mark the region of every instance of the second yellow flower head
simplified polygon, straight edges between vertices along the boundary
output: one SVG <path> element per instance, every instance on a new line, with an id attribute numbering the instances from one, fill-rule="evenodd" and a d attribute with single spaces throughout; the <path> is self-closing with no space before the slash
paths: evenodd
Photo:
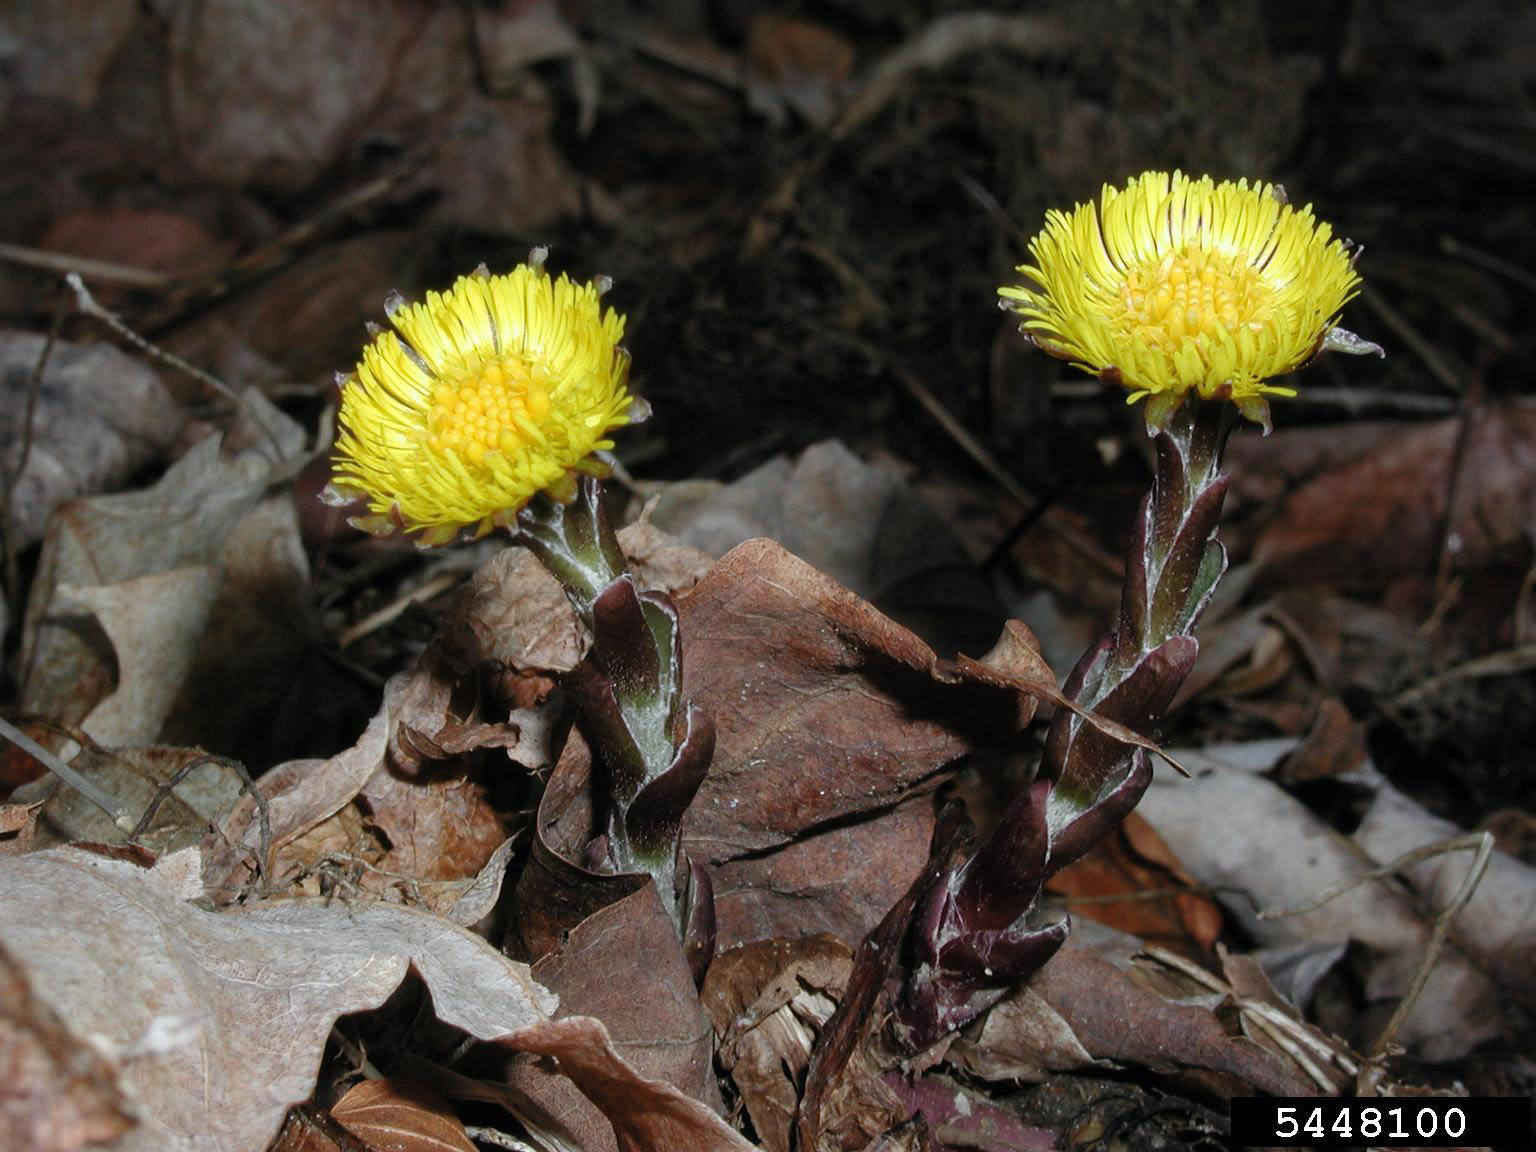
<path id="1" fill-rule="evenodd" d="M 1234 400 L 1249 416 L 1267 421 L 1265 394 L 1294 395 L 1294 390 L 1267 383 L 1302 366 L 1321 349 L 1359 283 L 1349 248 L 1313 217 L 1310 205 L 1296 211 L 1271 184 L 1193 179 L 1179 172 L 1145 172 L 1120 189 L 1105 185 L 1098 203 L 1079 204 L 1069 213 L 1053 210 L 1030 246 L 1031 263 L 1017 269 L 1029 283 L 999 289 L 1000 296 L 1022 317 L 1021 328 L 1044 350 L 1130 389 L 1130 401 L 1149 398 L 1148 423 L 1159 424 L 1189 392 Z"/>
<path id="2" fill-rule="evenodd" d="M 416 532 L 423 546 L 445 543 L 467 528 L 479 535 L 509 521 L 538 492 L 565 499 L 574 493 L 576 474 L 607 472 L 594 453 L 611 448 L 610 431 L 629 422 L 633 398 L 627 391 L 629 357 L 620 346 L 624 317 L 601 307 L 599 285 L 549 277 L 540 252 L 507 275 L 492 276 L 482 270 L 458 280 L 447 293 L 429 292 L 424 303 L 408 304 L 396 297 L 386 306 L 394 331 L 383 331 L 365 349 L 353 376 L 344 383 L 332 489 L 341 497 L 366 496 L 372 515 L 353 522 L 379 535 L 400 529 Z"/>

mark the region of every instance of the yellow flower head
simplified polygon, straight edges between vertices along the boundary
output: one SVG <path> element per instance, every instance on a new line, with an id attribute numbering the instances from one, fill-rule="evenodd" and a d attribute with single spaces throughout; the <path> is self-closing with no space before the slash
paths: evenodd
<path id="1" fill-rule="evenodd" d="M 457 281 L 447 293 L 429 292 L 424 303 L 408 304 L 395 295 L 385 304 L 393 330 L 378 333 L 343 386 L 331 499 L 366 497 L 371 514 L 352 523 L 369 532 L 418 531 L 422 546 L 446 543 L 467 527 L 479 535 L 510 520 L 539 491 L 563 500 L 574 496 L 577 473 L 605 474 L 608 468 L 592 454 L 611 448 L 610 431 L 631 421 L 633 398 L 626 389 L 630 357 L 619 345 L 625 318 L 600 306 L 600 285 L 549 278 L 539 250 L 507 275 L 491 276 L 483 268 Z"/>
<path id="2" fill-rule="evenodd" d="M 1266 394 L 1293 396 L 1295 390 L 1267 383 L 1304 365 L 1325 346 L 1360 352 L 1381 350 L 1335 327 L 1342 307 L 1359 289 L 1352 249 L 1313 217 L 1311 206 L 1294 210 L 1273 185 L 1224 182 L 1153 171 L 1131 179 L 1123 190 L 1105 185 L 1098 203 L 1078 204 L 1071 213 L 1052 210 L 1030 246 L 1031 263 L 1017 268 L 1029 283 L 998 289 L 1006 304 L 1022 316 L 1021 328 L 1041 349 L 1131 390 L 1130 403 L 1149 396 L 1147 422 L 1159 427 L 1189 393 L 1234 400 L 1245 414 L 1268 425 Z"/>

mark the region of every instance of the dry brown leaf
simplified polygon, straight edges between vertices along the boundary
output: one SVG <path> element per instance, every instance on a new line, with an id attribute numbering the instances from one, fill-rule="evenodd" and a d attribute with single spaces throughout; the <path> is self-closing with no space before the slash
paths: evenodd
<path id="1" fill-rule="evenodd" d="M 477 1152 L 463 1126 L 446 1103 L 418 1084 L 387 1079 L 362 1081 L 348 1091 L 331 1109 L 331 1116 L 349 1131 L 373 1147 L 398 1152 Z"/>
<path id="2" fill-rule="evenodd" d="M 20 91 L 42 97 L 67 101 L 85 109 L 95 105 L 102 80 L 114 56 L 140 15 L 136 0 L 23 0 L 6 5 L 4 35 L 16 45 L 8 51 Z"/>
<path id="3" fill-rule="evenodd" d="M 712 870 L 719 947 L 728 948 L 750 942 L 828 933 L 852 944 L 863 938 L 903 893 L 912 876 L 906 862 L 925 858 L 936 821 L 932 798 L 925 795 L 912 798 L 873 818 L 809 833 L 775 850 L 724 861 Z"/>
<path id="4" fill-rule="evenodd" d="M 445 628 L 445 641 L 464 653 L 459 662 L 477 660 L 522 672 L 569 672 L 580 660 L 586 647 L 582 632 L 561 586 L 526 549 L 513 547 L 501 551 L 475 572 Z M 620 528 L 618 539 L 640 587 L 661 590 L 677 596 L 693 588 L 712 565 L 709 556 L 683 543 L 648 522 Z"/>
<path id="5" fill-rule="evenodd" d="M 5 1147 L 27 1152 L 69 1152 L 87 1145 L 96 1146 L 116 1139 L 133 1127 L 132 1112 L 121 1090 L 116 1068 L 88 1041 L 74 1035 L 54 1011 L 33 992 L 24 973 L 4 947 L 0 945 L 0 1127 Z"/>
<path id="6" fill-rule="evenodd" d="M 1133 812 L 1085 857 L 1052 876 L 1046 890 L 1075 899 L 1071 911 L 1139 938 L 1192 955 L 1209 954 L 1222 929 L 1222 912 L 1212 899 L 1186 890 L 1194 885 L 1176 857 L 1148 823 Z M 1138 894 L 1165 890 L 1166 896 L 1155 900 L 1139 899 Z"/>
<path id="7" fill-rule="evenodd" d="M 713 1069 L 713 1037 L 708 1019 L 695 992 L 691 972 L 672 923 L 664 909 L 654 884 L 648 881 L 633 893 L 589 916 L 571 931 L 561 947 L 532 966 L 533 978 L 560 998 L 560 1016 L 585 1016 L 603 1021 L 614 1049 L 640 1075 L 669 1085 L 717 1110 L 721 1107 Z M 613 1152 L 615 1138 L 603 1115 L 561 1076 L 553 1075 L 538 1062 L 519 1060 L 510 1081 L 535 1101 L 587 1152 Z"/>
<path id="8" fill-rule="evenodd" d="M 0 803 L 0 855 L 19 855 L 31 850 L 42 805 L 38 803 Z"/>
<path id="9" fill-rule="evenodd" d="M 428 25 L 429 7 L 404 0 L 306 0 L 263 11 L 259 19 L 239 8 L 193 6 L 175 8 L 170 18 L 169 100 L 182 153 L 193 166 L 212 180 L 238 185 L 255 183 L 268 190 L 299 192 L 335 164 L 390 86 L 393 67 Z M 285 61 L 281 69 L 266 66 L 273 58 Z M 471 82 L 467 68 L 461 81 L 466 88 Z"/>
<path id="10" fill-rule="evenodd" d="M 684 695 L 711 711 L 717 730 L 714 762 L 685 823 L 685 842 L 694 856 L 717 862 L 781 844 L 823 824 L 886 808 L 937 785 L 941 769 L 975 746 L 1012 736 L 1032 717 L 1035 700 L 971 668 L 946 665 L 920 640 L 852 593 L 770 541 L 755 539 L 730 552 L 679 605 L 685 642 Z M 1012 661 L 1028 635 L 1018 634 L 1014 646 L 998 658 Z M 907 861 L 908 878 L 922 862 Z"/>
<path id="11" fill-rule="evenodd" d="M 707 1105 L 659 1081 L 644 1078 L 619 1057 L 602 1023 L 591 1017 L 574 1017 L 551 1022 L 512 1039 L 521 1050 L 556 1058 L 560 1068 L 612 1122 L 619 1152 L 756 1152 L 756 1148 L 726 1124 Z"/>
<path id="12" fill-rule="evenodd" d="M 388 838 L 389 848 L 378 865 L 390 873 L 418 880 L 453 881 L 476 875 L 507 837 L 506 819 L 491 804 L 482 778 L 446 772 L 421 781 L 404 781 L 386 768 L 374 774 L 359 794 L 372 811 L 372 822 Z M 507 771 L 505 763 L 493 771 Z"/>
<path id="13" fill-rule="evenodd" d="M 826 26 L 813 21 L 774 14 L 757 16 L 751 24 L 746 51 L 746 93 L 750 105 L 776 123 L 784 123 L 786 106 L 816 128 L 825 128 L 830 122 L 842 97 L 846 94 L 855 56 L 853 45 L 846 38 Z"/>
<path id="14" fill-rule="evenodd" d="M 692 859 L 713 866 L 752 855 L 765 859 L 741 871 L 767 884 L 776 865 L 766 853 L 811 834 L 883 813 L 940 785 L 946 766 L 973 748 L 1011 737 L 1031 718 L 1036 704 L 1029 694 L 1057 690 L 1023 626 L 1011 624 L 987 662 L 942 662 L 920 639 L 770 540 L 754 540 L 735 548 L 679 604 L 684 640 L 684 695 L 712 713 L 717 733 L 713 763 L 684 823 L 683 844 Z M 592 835 L 587 745 L 573 734 L 541 800 L 534 855 L 518 886 L 520 942 L 537 957 L 594 908 L 623 894 L 617 878 L 586 875 L 576 865 Z M 887 895 L 904 889 L 923 862 L 923 853 L 911 853 L 913 823 L 901 829 L 833 836 L 785 861 L 797 888 L 818 854 L 840 871 L 828 879 L 848 886 L 838 901 L 821 908 L 800 904 L 804 924 L 795 931 L 792 902 L 773 898 L 782 919 L 768 906 L 738 908 L 726 940 L 748 943 L 754 920 L 779 936 L 826 930 L 857 940 L 878 918 Z M 873 894 L 852 890 L 855 883 L 868 884 Z"/>
<path id="15" fill-rule="evenodd" d="M 554 683 L 549 674 L 568 671 L 580 661 L 586 642 L 573 610 L 558 582 L 522 547 L 502 549 L 478 569 L 461 590 L 443 626 L 399 686 L 390 744 L 391 763 L 404 772 L 418 771 L 424 761 L 447 759 L 477 748 L 503 747 L 516 762 L 534 770 L 545 770 L 568 722 L 553 701 L 516 710 L 505 723 L 487 723 L 480 713 L 487 697 L 542 700 Z M 619 540 L 641 585 L 677 593 L 692 587 L 709 566 L 708 557 L 677 543 L 650 525 L 632 525 L 620 531 Z M 493 681 L 506 675 L 516 682 L 509 693 Z"/>
<path id="16" fill-rule="evenodd" d="M 46 232 L 38 240 L 38 246 L 50 251 L 115 263 L 164 274 L 169 278 L 191 277 L 216 271 L 234 255 L 236 247 L 233 241 L 216 239 L 193 215 L 153 208 L 114 207 L 68 213 L 53 220 Z M 99 301 L 110 307 L 114 302 L 114 293 L 109 282 L 93 289 Z"/>
<path id="17" fill-rule="evenodd" d="M 709 969 L 702 995 L 719 1039 L 718 1060 L 738 1090 L 760 1140 L 770 1152 L 790 1152 L 792 1129 L 803 1081 L 816 1036 L 846 988 L 853 961 L 848 947 L 836 938 L 825 935 L 796 940 L 766 940 L 718 954 Z"/>
<path id="18" fill-rule="evenodd" d="M 1229 1092 L 1260 1091 L 1280 1095 L 1305 1094 L 1314 1087 L 1295 1064 L 1227 1031 L 1210 1002 L 1169 1000 L 1140 981 L 1133 956 L 1138 942 L 1105 929 L 1085 932 L 1080 922 L 1066 944 L 1024 987 L 991 1010 L 978 1031 L 958 1042 L 950 1052 L 965 1068 L 987 1079 L 1043 1078 L 1043 1073 L 1073 1070 L 1104 1062 L 1142 1067 L 1165 1074 L 1191 1072 Z"/>
<path id="19" fill-rule="evenodd" d="M 997 1104 L 989 1095 L 945 1077 L 926 1076 L 913 1080 L 892 1076 L 893 1087 L 911 1113 L 921 1112 L 940 1147 L 978 1149 L 982 1152 L 1055 1152 L 1064 1135 L 1059 1130 L 1024 1123 L 1009 1106 Z"/>
<path id="20" fill-rule="evenodd" d="M 269 863 L 268 886 L 280 891 L 313 863 L 311 859 L 287 851 L 304 835 L 353 802 L 370 778 L 384 764 L 391 721 L 391 696 L 397 680 L 387 685 L 383 707 L 353 746 L 324 761 L 300 760 L 283 763 L 264 774 L 255 785 L 267 801 L 273 859 Z M 243 795 L 224 821 L 205 841 L 204 885 L 211 899 L 220 904 L 238 900 L 259 870 L 260 823 L 254 798 Z"/>
<path id="21" fill-rule="evenodd" d="M 1347 775 L 1360 769 L 1369 757 L 1364 724 L 1355 720 L 1341 701 L 1334 697 L 1327 697 L 1319 702 L 1311 729 L 1282 767 L 1281 779 L 1292 784 Z"/>
<path id="22" fill-rule="evenodd" d="M 198 323 L 217 321 L 259 357 L 281 367 L 290 379 L 328 376 L 357 362 L 365 323 L 381 321 L 384 297 L 397 278 L 401 257 L 412 237 L 400 230 L 375 230 L 334 240 L 285 263 L 214 310 Z"/>
<path id="23" fill-rule="evenodd" d="M 65 500 L 114 490 L 173 446 L 184 419 L 156 372 L 110 345 L 56 342 L 39 385 L 26 465 L 11 495 L 10 524 L 18 551 L 42 538 L 48 518 Z M 24 435 L 22 416 L 26 410 L 28 391 L 45 339 L 36 333 L 0 331 L 0 407 L 8 414 L 0 425 L 0 459 L 8 476 L 18 460 Z"/>
<path id="24" fill-rule="evenodd" d="M 1374 425 L 1360 422 L 1280 432 L 1259 445 L 1256 438 L 1235 437 L 1230 460 L 1238 492 L 1252 498 L 1284 499 L 1278 517 L 1266 525 L 1253 550 L 1264 559 L 1267 579 L 1282 583 L 1321 583 L 1353 588 L 1375 588 L 1396 576 L 1432 574 L 1444 538 L 1451 467 L 1462 423 L 1459 417 L 1425 424 Z M 1506 548 L 1521 545 L 1536 516 L 1536 404 L 1521 400 L 1505 404 L 1479 406 L 1471 411 L 1456 484 L 1456 506 L 1448 526 L 1456 538 L 1456 563 L 1468 569 L 1492 564 Z"/>

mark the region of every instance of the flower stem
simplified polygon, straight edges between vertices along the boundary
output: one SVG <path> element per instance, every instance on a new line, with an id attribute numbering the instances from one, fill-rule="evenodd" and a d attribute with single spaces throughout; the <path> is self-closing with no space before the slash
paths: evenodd
<path id="1" fill-rule="evenodd" d="M 567 505 L 541 494 L 518 515 L 517 536 L 562 585 L 592 637 L 592 652 L 565 680 L 578 704 L 578 719 L 592 752 L 593 809 L 612 865 L 619 872 L 647 872 L 653 877 L 699 976 L 713 950 L 713 905 L 706 873 L 685 859 L 687 884 L 678 892 L 681 820 L 703 780 L 713 752 L 714 730 L 709 715 L 682 696 L 682 639 L 676 607 L 665 593 L 639 590 L 605 512 L 601 482 L 588 475 L 579 482 L 575 500 Z"/>
<path id="2" fill-rule="evenodd" d="M 1083 657 L 1066 684 L 1066 692 L 1081 706 L 1150 736 L 1192 668 L 1197 651 L 1192 630 L 1226 567 L 1226 552 L 1215 536 L 1228 482 L 1221 472 L 1222 452 L 1235 418 L 1231 404 L 1188 397 L 1155 438 L 1156 466 L 1153 489 L 1143 501 L 1127 553 L 1123 596 L 1115 631 Z M 1056 715 L 1047 739 L 1041 774 L 1054 782 L 1046 817 L 1047 826 L 1056 833 L 1092 808 L 1124 779 L 1133 766 L 1133 753 L 1085 723 L 1076 714 L 1064 711 Z"/>
<path id="3" fill-rule="evenodd" d="M 909 928 L 911 965 L 895 1008 L 892 1033 L 910 1051 L 922 1050 L 970 1022 L 1045 964 L 1068 935 L 1068 920 L 1032 924 L 1030 916 L 1049 877 L 1083 856 L 1132 810 L 1151 782 L 1151 765 L 1144 749 L 1128 747 L 1063 707 L 1053 719 L 1038 777 L 1013 798 L 990 838 L 975 853 L 947 865 L 919 901 Z M 1191 632 L 1226 566 L 1225 551 L 1214 538 L 1227 484 L 1220 470 L 1222 450 L 1231 426 L 1230 405 L 1189 398 L 1167 419 L 1156 440 L 1157 463 L 1153 489 L 1143 502 L 1127 556 L 1124 591 L 1116 629 L 1084 655 L 1064 687 L 1076 704 L 1144 735 L 1154 732 L 1194 664 L 1199 647 Z"/>

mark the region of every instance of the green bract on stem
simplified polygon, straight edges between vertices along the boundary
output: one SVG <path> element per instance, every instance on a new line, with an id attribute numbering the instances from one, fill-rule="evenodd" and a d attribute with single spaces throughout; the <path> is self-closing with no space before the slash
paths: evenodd
<path id="1" fill-rule="evenodd" d="M 522 510 L 516 522 L 517 537 L 561 584 L 593 639 L 590 654 L 565 680 L 578 705 L 578 722 L 592 752 L 592 794 L 598 834 L 615 871 L 649 873 L 654 879 L 699 976 L 713 951 L 713 900 L 707 873 L 684 857 L 686 872 L 679 885 L 679 838 L 683 815 L 702 784 L 714 747 L 714 727 L 708 714 L 682 696 L 682 640 L 676 608 L 665 593 L 639 590 L 605 513 L 602 482 L 584 475 L 569 504 L 540 493 Z"/>
<path id="2" fill-rule="evenodd" d="M 992 836 L 975 853 L 946 867 L 919 902 L 911 927 L 912 964 L 894 1015 L 896 1038 L 912 1051 L 926 1048 L 969 1022 L 1043 965 L 1067 938 L 1068 919 L 1030 923 L 1048 877 L 1081 857 L 1116 826 L 1141 798 L 1152 778 L 1146 750 L 1129 747 L 1065 708 L 1052 720 L 1038 777 L 1012 800 Z M 1198 646 L 1192 630 L 1226 567 L 1226 553 L 1215 536 L 1227 485 L 1220 458 L 1235 415 L 1230 405 L 1190 396 L 1170 416 L 1156 436 L 1156 471 L 1152 490 L 1143 502 L 1128 550 L 1120 613 L 1114 631 L 1086 653 L 1063 688 L 1077 706 L 1145 735 L 1153 735 L 1195 662 Z"/>

